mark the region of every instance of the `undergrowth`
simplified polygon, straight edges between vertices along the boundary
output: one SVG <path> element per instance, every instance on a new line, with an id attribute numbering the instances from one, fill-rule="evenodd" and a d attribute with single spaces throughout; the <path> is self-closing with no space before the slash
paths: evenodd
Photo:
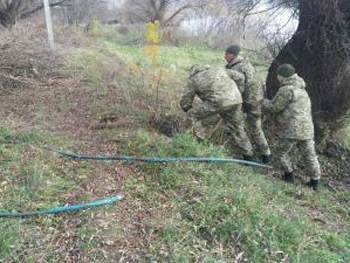
<path id="1" fill-rule="evenodd" d="M 0 262 L 202 262 L 248 262 L 323 263 L 350 262 L 350 196 L 347 190 L 333 192 L 327 188 L 326 182 L 321 182 L 320 191 L 316 193 L 306 188 L 298 180 L 293 187 L 280 181 L 278 171 L 253 168 L 236 164 L 208 163 L 170 163 L 152 164 L 132 162 L 105 162 L 72 160 L 57 154 L 55 150 L 80 150 L 87 154 L 159 157 L 229 157 L 230 151 L 227 146 L 214 144 L 208 140 L 199 142 L 188 132 L 181 132 L 170 138 L 159 133 L 150 126 L 149 121 L 154 111 L 155 94 L 149 89 L 152 78 L 148 77 L 149 61 L 145 55 L 143 46 L 122 44 L 106 34 L 100 34 L 71 50 L 69 77 L 86 76 L 88 81 L 70 87 L 48 86 L 52 93 L 47 100 L 41 99 L 34 115 L 44 117 L 27 129 L 15 126 L 18 115 L 7 115 L 0 122 L 0 212 L 13 213 L 77 204 L 121 193 L 125 194 L 125 199 L 113 206 L 107 206 L 79 212 L 21 219 L 7 218 L 0 219 Z M 169 47 L 161 47 L 159 66 L 173 72 L 160 83 L 158 101 L 163 112 L 184 116 L 178 106 L 179 95 L 187 78 L 188 68 L 195 63 L 208 63 L 223 66 L 222 51 L 203 46 Z M 77 114 L 87 122 L 72 125 L 71 119 Z M 92 129 L 94 123 L 103 120 L 112 125 Z M 262 76 L 267 68 L 252 59 Z M 129 70 L 132 64 L 137 65 L 138 71 Z M 26 96 L 26 90 L 21 90 L 17 96 Z"/>

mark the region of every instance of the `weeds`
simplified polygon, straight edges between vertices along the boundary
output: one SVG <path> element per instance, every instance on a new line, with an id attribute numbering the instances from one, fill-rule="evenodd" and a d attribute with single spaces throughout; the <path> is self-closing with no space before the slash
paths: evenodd
<path id="1" fill-rule="evenodd" d="M 75 204 L 123 192 L 127 197 L 115 206 L 98 208 L 75 213 L 23 219 L 0 219 L 0 262 L 202 262 L 291 262 L 345 262 L 350 262 L 350 239 L 349 194 L 347 190 L 334 193 L 323 187 L 315 194 L 297 182 L 295 186 L 288 186 L 276 177 L 275 172 L 255 169 L 233 164 L 205 163 L 166 163 L 160 164 L 103 162 L 90 162 L 70 160 L 35 146 L 46 146 L 52 149 L 63 149 L 93 154 L 118 154 L 156 157 L 197 156 L 228 157 L 230 151 L 224 146 L 218 146 L 209 141 L 198 142 L 189 132 L 181 132 L 170 138 L 156 132 L 149 125 L 155 99 L 140 69 L 150 67 L 140 46 L 128 46 L 111 40 L 112 33 L 95 37 L 85 47 L 84 40 L 78 48 L 72 48 L 70 69 L 67 74 L 67 80 L 47 87 L 48 91 L 19 90 L 20 97 L 7 97 L 1 101 L 3 110 L 13 106 L 8 101 L 27 106 L 25 110 L 14 110 L 12 115 L 1 112 L 0 141 L 13 140 L 23 144 L 0 144 L 0 212 L 22 212 Z M 175 73 L 159 85 L 159 102 L 164 112 L 178 113 L 179 92 L 187 75 L 187 70 L 191 64 L 203 62 L 222 65 L 222 53 L 203 46 L 186 47 L 160 47 L 159 67 L 170 69 Z M 90 129 L 91 125 L 96 122 L 112 122 L 116 125 L 109 129 Z M 87 75 L 90 82 L 73 82 L 74 77 Z M 23 120 L 30 120 L 33 115 L 39 119 L 22 126 Z M 39 106 L 33 110 L 28 110 L 32 102 Z"/>

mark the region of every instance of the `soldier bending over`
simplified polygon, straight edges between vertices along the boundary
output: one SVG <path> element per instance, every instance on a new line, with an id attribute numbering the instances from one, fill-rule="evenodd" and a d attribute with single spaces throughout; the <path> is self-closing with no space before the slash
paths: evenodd
<path id="1" fill-rule="evenodd" d="M 194 65 L 190 71 L 190 76 L 181 97 L 180 106 L 196 124 L 203 119 L 213 115 L 218 114 L 226 121 L 228 126 L 232 132 L 234 139 L 244 156 L 252 156 L 252 146 L 244 129 L 244 119 L 242 109 L 242 97 L 235 82 L 229 77 L 224 69 L 212 67 L 209 65 Z M 194 98 L 196 95 L 200 98 L 202 102 L 200 105 L 193 107 L 192 105 Z"/>

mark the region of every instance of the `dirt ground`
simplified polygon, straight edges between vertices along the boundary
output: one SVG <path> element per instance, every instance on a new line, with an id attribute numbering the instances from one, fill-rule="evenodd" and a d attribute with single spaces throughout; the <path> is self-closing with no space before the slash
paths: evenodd
<path id="1" fill-rule="evenodd" d="M 110 114 L 98 116 L 91 116 L 90 106 L 97 103 L 124 103 L 123 96 L 111 88 L 102 96 L 98 91 L 88 87 L 81 89 L 68 89 L 66 78 L 63 86 L 59 79 L 54 81 L 55 85 L 46 86 L 38 84 L 31 86 L 12 86 L 9 91 L 3 90 L 0 96 L 0 118 L 11 126 L 15 133 L 43 130 L 58 132 L 70 138 L 82 142 L 81 146 L 76 146 L 76 150 L 97 154 L 102 152 L 106 154 L 115 150 L 115 146 L 121 138 L 107 139 L 100 136 L 95 132 L 107 129 L 112 129 L 121 126 L 130 128 L 131 133 L 134 129 L 133 122 L 126 116 Z M 318 157 L 322 170 L 322 180 L 326 186 L 333 190 L 342 189 L 350 189 L 350 152 L 346 150 L 337 142 L 329 142 L 327 149 Z M 153 129 L 169 137 L 178 132 L 182 132 L 192 128 L 190 121 L 175 115 L 156 116 L 150 120 L 149 129 Z M 209 139 L 216 143 L 221 143 L 228 139 L 224 128 L 213 125 Z M 86 81 L 83 76 L 76 76 L 74 85 L 86 85 Z M 64 101 L 69 101 L 70 106 L 65 106 Z M 20 78 L 13 83 L 20 83 Z"/>
<path id="2" fill-rule="evenodd" d="M 126 139 L 128 135 L 121 135 L 111 139 L 99 135 L 98 131 L 123 127 L 128 130 L 127 134 L 132 135 L 135 129 L 135 124 L 131 118 L 125 114 L 115 114 L 111 113 L 98 115 L 91 110 L 95 107 L 105 104 L 122 106 L 127 104 L 125 97 L 117 89 L 112 83 L 116 74 L 121 71 L 125 71 L 127 66 L 121 61 L 115 61 L 113 67 L 103 76 L 101 85 L 104 91 L 102 92 L 88 82 L 87 77 L 78 72 L 74 71 L 68 67 L 67 58 L 70 52 L 68 48 L 58 48 L 57 52 L 51 52 L 45 43 L 45 29 L 39 27 L 25 28 L 20 27 L 10 32 L 1 35 L 0 56 L 0 119 L 12 128 L 14 135 L 20 132 L 43 131 L 57 132 L 79 142 L 74 146 L 76 151 L 80 150 L 91 153 L 110 152 L 115 150 L 118 141 Z M 324 153 L 319 153 L 319 160 L 321 164 L 324 184 L 333 189 L 350 189 L 350 152 L 343 149 L 339 143 L 330 141 Z M 163 115 L 154 115 L 150 120 L 148 128 L 168 136 L 191 129 L 191 122 L 179 115 Z M 227 131 L 216 117 L 208 121 L 211 128 L 206 136 L 215 143 L 221 144 L 227 141 Z M 63 43 L 71 49 L 84 45 L 83 40 L 71 32 L 63 30 L 57 32 L 57 41 Z"/>
<path id="3" fill-rule="evenodd" d="M 116 62 L 115 67 L 105 75 L 102 84 L 104 93 L 90 84 L 86 76 L 68 69 L 65 61 L 58 57 L 52 58 L 50 52 L 33 52 L 37 49 L 45 49 L 40 45 L 33 43 L 36 48 L 24 44 L 25 40 L 14 42 L 12 36 L 9 42 L 5 42 L 0 47 L 0 120 L 11 128 L 14 137 L 9 139 L 15 139 L 18 134 L 35 131 L 39 132 L 48 131 L 68 137 L 72 142 L 68 150 L 93 154 L 108 154 L 115 155 L 117 146 L 120 141 L 129 139 L 135 131 L 137 124 L 126 114 L 97 114 L 92 109 L 100 104 L 126 105 L 126 99 L 112 84 L 112 76 L 125 69 L 125 65 L 121 62 Z M 56 244 L 51 244 L 54 250 L 65 255 L 71 260 L 89 262 L 89 257 L 94 255 L 86 255 L 84 259 L 80 258 L 82 247 L 70 248 L 68 244 L 73 244 L 77 243 L 70 231 L 77 226 L 84 228 L 90 224 L 101 229 L 99 236 L 93 236 L 94 240 L 102 244 L 101 251 L 105 246 L 114 253 L 116 249 L 125 248 L 118 251 L 120 258 L 124 258 L 123 262 L 133 262 L 143 258 L 149 246 L 158 237 L 153 233 L 147 230 L 148 225 L 142 225 L 146 219 L 157 218 L 163 211 L 156 211 L 150 207 L 135 207 L 127 197 L 124 202 L 120 203 L 112 213 L 106 213 L 90 220 L 79 217 L 73 217 L 61 226 L 61 234 Z M 121 189 L 130 174 L 137 174 L 139 180 L 143 181 L 146 175 L 133 167 L 106 163 L 94 165 L 92 175 L 99 174 L 80 188 L 96 197 L 124 193 Z M 336 143 L 330 143 L 325 152 L 319 155 L 323 175 L 322 184 L 334 191 L 350 189 L 350 152 L 345 150 Z M 170 136 L 191 129 L 191 124 L 189 120 L 178 115 L 155 115 L 149 122 L 149 127 L 142 127 Z M 218 144 L 225 142 L 227 138 L 226 129 L 214 119 L 211 124 L 213 128 L 209 133 L 209 139 Z M 122 222 L 130 222 L 118 237 L 111 237 L 108 230 L 111 226 L 103 224 L 118 216 Z M 121 127 L 128 132 L 112 138 L 101 135 L 101 131 L 112 129 L 117 129 Z M 67 198 L 66 203 L 74 203 L 83 192 L 77 192 Z M 63 169 L 73 169 L 61 158 Z M 140 248 L 140 239 L 146 247 Z"/>

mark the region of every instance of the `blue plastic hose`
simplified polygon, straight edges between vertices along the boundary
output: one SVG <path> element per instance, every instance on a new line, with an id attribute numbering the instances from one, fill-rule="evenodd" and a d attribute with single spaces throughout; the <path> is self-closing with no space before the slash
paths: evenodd
<path id="1" fill-rule="evenodd" d="M 117 160 L 129 162 L 137 162 L 154 163 L 177 162 L 204 162 L 211 163 L 209 162 L 228 163 L 234 163 L 243 164 L 260 168 L 272 168 L 272 166 L 244 160 L 230 158 L 208 157 L 169 157 L 163 158 L 141 157 L 117 156 L 92 156 L 83 154 L 71 153 L 61 150 L 56 150 L 57 153 L 71 158 L 77 160 Z"/>
<path id="2" fill-rule="evenodd" d="M 81 210 L 93 207 L 102 206 L 102 205 L 111 204 L 118 202 L 120 200 L 124 199 L 125 195 L 119 195 L 115 196 L 85 204 L 73 206 L 62 207 L 54 208 L 47 210 L 39 211 L 35 211 L 24 213 L 0 213 L 0 218 L 18 218 L 42 215 L 45 215 L 59 213 L 69 212 Z"/>
<path id="3" fill-rule="evenodd" d="M 82 160 L 118 160 L 128 162 L 137 162 L 154 163 L 177 162 L 204 162 L 211 163 L 209 162 L 228 163 L 233 163 L 242 164 L 254 167 L 271 169 L 273 166 L 250 161 L 243 160 L 230 158 L 208 157 L 174 157 L 160 158 L 140 157 L 118 156 L 92 156 L 84 154 L 72 153 L 62 150 L 54 150 L 50 148 L 43 146 L 34 146 L 46 150 L 58 153 L 59 154 L 64 155 L 73 159 Z M 0 141 L 0 142 L 5 143 L 11 143 L 16 144 L 22 142 L 14 141 Z"/>

